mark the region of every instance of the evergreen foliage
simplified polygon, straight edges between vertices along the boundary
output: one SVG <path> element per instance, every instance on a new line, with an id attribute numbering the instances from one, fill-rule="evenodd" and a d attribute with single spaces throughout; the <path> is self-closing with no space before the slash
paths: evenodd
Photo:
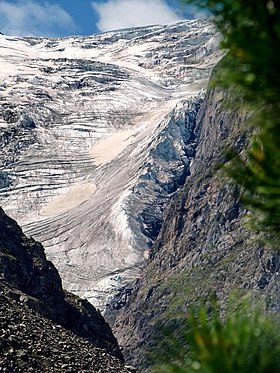
<path id="1" fill-rule="evenodd" d="M 181 344 L 179 338 L 177 344 L 177 351 L 180 351 L 179 358 L 174 354 L 172 363 L 156 367 L 152 372 L 163 373 L 258 373 L 278 373 L 280 370 L 280 342 L 279 338 L 280 328 L 279 324 L 270 315 L 265 315 L 261 307 L 252 307 L 251 303 L 253 299 L 249 298 L 238 302 L 230 303 L 224 315 L 225 321 L 222 321 L 220 315 L 221 311 L 216 303 L 209 312 L 205 307 L 198 310 L 193 310 L 189 318 L 186 326 L 187 330 L 185 334 L 187 343 Z M 173 349 L 176 344 L 173 339 L 171 345 Z M 185 359 L 180 357 L 185 354 Z"/>

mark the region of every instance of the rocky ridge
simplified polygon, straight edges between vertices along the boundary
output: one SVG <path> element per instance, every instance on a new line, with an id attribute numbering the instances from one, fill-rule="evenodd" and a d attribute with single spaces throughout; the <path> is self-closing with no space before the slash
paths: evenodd
<path id="1" fill-rule="evenodd" d="M 7 372 L 47 371 L 51 372 L 78 371 L 130 372 L 121 364 L 122 357 L 117 342 L 110 329 L 99 312 L 87 301 L 63 291 L 59 275 L 52 263 L 46 260 L 42 245 L 32 239 L 25 236 L 19 226 L 0 209 L 0 322 L 0 371 Z"/>
<path id="2" fill-rule="evenodd" d="M 16 373 L 35 372 L 104 372 L 127 373 L 135 371 L 135 370 L 124 367 L 123 363 L 118 359 L 110 355 L 102 349 L 96 347 L 88 341 L 74 334 L 69 331 L 34 312 L 21 301 L 27 296 L 17 291 L 9 286 L 1 283 L 0 304 L 0 371 Z"/>

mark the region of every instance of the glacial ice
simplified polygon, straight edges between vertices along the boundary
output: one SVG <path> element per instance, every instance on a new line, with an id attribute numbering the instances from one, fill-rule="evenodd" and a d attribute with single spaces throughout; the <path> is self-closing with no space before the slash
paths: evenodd
<path id="1" fill-rule="evenodd" d="M 159 25 L 128 29 L 96 35 L 60 39 L 8 37 L 0 34 L 0 130 L 1 136 L 0 205 L 23 226 L 25 232 L 43 243 L 48 257 L 58 268 L 66 289 L 86 298 L 101 309 L 118 288 L 137 278 L 141 267 L 148 257 L 149 249 L 160 229 L 164 207 L 174 192 L 178 189 L 189 172 L 189 165 L 195 153 L 195 117 L 212 68 L 221 57 L 216 30 L 209 22 L 196 20 L 179 22 L 163 26 Z"/>

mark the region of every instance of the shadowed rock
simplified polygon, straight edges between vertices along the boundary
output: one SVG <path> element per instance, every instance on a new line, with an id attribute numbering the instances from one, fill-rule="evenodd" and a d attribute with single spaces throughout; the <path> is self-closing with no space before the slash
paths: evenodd
<path id="1" fill-rule="evenodd" d="M 30 367 L 37 368 L 44 361 L 42 367 L 61 372 L 73 367 L 93 371 L 100 365 L 103 372 L 128 372 L 118 359 L 108 356 L 110 354 L 122 360 L 122 357 L 117 342 L 108 326 L 101 315 L 89 302 L 66 292 L 62 289 L 60 276 L 52 263 L 46 259 L 42 245 L 31 238 L 27 238 L 15 221 L 7 216 L 4 211 L 0 208 L 0 306 L 0 327 L 3 332 L 0 336 L 0 346 L 1 350 L 0 367 L 6 367 L 6 371 L 21 372 Z"/>

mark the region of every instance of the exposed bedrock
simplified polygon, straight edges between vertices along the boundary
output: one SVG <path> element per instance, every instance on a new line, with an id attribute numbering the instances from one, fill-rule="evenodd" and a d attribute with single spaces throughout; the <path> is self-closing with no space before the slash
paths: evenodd
<path id="1" fill-rule="evenodd" d="M 195 156 L 190 169 L 190 174 L 186 179 L 183 186 L 174 195 L 165 212 L 161 230 L 150 251 L 150 257 L 138 280 L 120 290 L 108 307 L 106 318 L 112 325 L 124 354 L 130 363 L 143 369 L 149 365 L 149 357 L 154 350 L 154 357 L 159 355 L 162 329 L 174 331 L 179 336 L 189 307 L 201 299 L 208 300 L 215 295 L 223 304 L 227 298 L 237 290 L 240 296 L 249 292 L 257 299 L 262 299 L 270 311 L 280 314 L 280 251 L 273 251 L 259 239 L 257 235 L 247 229 L 244 220 L 245 211 L 240 202 L 240 190 L 230 181 L 220 167 L 228 161 L 226 154 L 229 146 L 238 152 L 242 152 L 248 138 L 243 128 L 248 116 L 242 105 L 229 106 L 225 99 L 231 98 L 231 90 L 223 90 L 216 88 L 208 92 L 206 99 L 200 109 L 196 121 L 196 136 L 198 143 Z"/>

